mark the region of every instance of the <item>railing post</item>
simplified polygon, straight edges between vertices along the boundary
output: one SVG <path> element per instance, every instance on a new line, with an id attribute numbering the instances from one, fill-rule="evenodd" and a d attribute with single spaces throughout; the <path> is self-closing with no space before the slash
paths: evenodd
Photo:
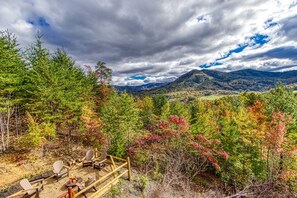
<path id="1" fill-rule="evenodd" d="M 114 177 L 118 176 L 117 175 L 116 171 L 114 171 L 116 168 L 115 161 L 114 163 L 113 156 L 110 156 L 111 161 L 112 163 L 111 167 L 113 172 L 114 172 Z"/>
<path id="2" fill-rule="evenodd" d="M 72 187 L 68 187 L 68 192 L 69 198 L 74 198 L 74 193 L 73 195 Z"/>
<path id="3" fill-rule="evenodd" d="M 131 172 L 131 168 L 130 161 L 130 157 L 127 157 L 127 161 L 128 173 L 128 178 L 130 182 L 131 180 L 131 175 L 132 177 Z"/>

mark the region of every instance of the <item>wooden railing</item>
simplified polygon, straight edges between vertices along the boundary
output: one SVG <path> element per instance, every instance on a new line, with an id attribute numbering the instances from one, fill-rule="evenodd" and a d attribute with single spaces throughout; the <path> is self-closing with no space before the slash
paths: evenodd
<path id="1" fill-rule="evenodd" d="M 69 188 L 67 194 L 69 198 L 75 198 L 79 197 L 90 190 L 91 188 L 96 187 L 100 185 L 104 185 L 91 195 L 87 197 L 93 198 L 97 198 L 101 196 L 114 186 L 118 181 L 118 180 L 126 174 L 128 175 L 128 179 L 130 182 L 131 178 L 131 173 L 130 158 L 124 159 L 114 156 L 108 155 L 110 156 L 108 156 L 111 162 L 110 164 L 112 171 L 103 176 L 93 183 L 77 193 L 73 193 L 72 188 Z M 104 181 L 113 177 L 114 177 L 111 181 L 108 181 L 105 185 Z M 116 166 L 115 160 L 121 161 L 122 163 L 117 165 Z M 120 170 L 124 168 L 126 168 L 124 171 L 120 173 Z"/>

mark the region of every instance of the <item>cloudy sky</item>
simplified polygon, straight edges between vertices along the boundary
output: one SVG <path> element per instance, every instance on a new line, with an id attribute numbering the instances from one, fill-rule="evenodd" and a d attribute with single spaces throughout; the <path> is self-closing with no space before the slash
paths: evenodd
<path id="1" fill-rule="evenodd" d="M 215 69 L 223 71 L 229 71 L 249 68 L 274 71 L 294 68 L 297 63 L 297 0 L 175 0 L 49 0 L 0 0 L 0 30 L 8 30 L 15 33 L 21 46 L 25 48 L 34 41 L 35 34 L 39 31 L 44 35 L 43 39 L 46 46 L 53 51 L 57 48 L 64 48 L 76 61 L 80 65 L 94 65 L 99 60 L 106 62 L 113 70 L 113 83 L 120 85 L 136 85 L 154 82 L 164 82 L 173 80 L 182 74 L 193 69 Z"/>

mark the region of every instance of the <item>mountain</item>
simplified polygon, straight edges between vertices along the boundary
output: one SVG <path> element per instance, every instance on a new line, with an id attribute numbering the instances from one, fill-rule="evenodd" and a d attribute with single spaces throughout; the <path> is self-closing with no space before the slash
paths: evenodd
<path id="1" fill-rule="evenodd" d="M 114 86 L 117 91 L 120 92 L 126 91 L 127 92 L 137 92 L 142 91 L 149 90 L 159 87 L 166 85 L 168 83 L 150 83 L 146 84 L 137 86 Z"/>
<path id="2" fill-rule="evenodd" d="M 297 70 L 292 71 L 280 72 L 271 72 L 248 69 L 229 72 L 223 72 L 211 70 L 193 70 L 181 76 L 174 81 L 165 85 L 161 87 L 156 88 L 149 91 L 151 93 L 166 93 L 180 91 L 198 91 L 215 90 L 242 91 L 265 91 L 275 87 L 278 82 L 282 82 L 284 84 L 290 84 L 297 83 Z"/>

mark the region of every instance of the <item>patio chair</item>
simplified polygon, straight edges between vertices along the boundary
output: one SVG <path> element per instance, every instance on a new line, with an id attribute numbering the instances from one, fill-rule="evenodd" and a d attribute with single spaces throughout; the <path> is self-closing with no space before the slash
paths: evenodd
<path id="1" fill-rule="evenodd" d="M 43 191 L 43 179 L 38 180 L 31 182 L 30 183 L 28 179 L 22 179 L 20 182 L 20 184 L 23 189 L 24 194 L 23 197 L 33 197 L 31 196 L 35 195 L 35 197 L 39 197 L 39 193 L 42 189 Z M 37 186 L 32 186 L 32 184 L 36 183 L 40 183 L 38 182 L 42 183 Z"/>
<path id="2" fill-rule="evenodd" d="M 83 167 L 88 166 L 92 166 L 93 164 L 94 155 L 94 151 L 93 150 L 89 150 L 86 152 L 86 156 L 82 159 Z"/>
<path id="3" fill-rule="evenodd" d="M 106 165 L 105 162 L 108 155 L 107 156 L 107 152 L 108 151 L 104 150 L 103 151 L 99 158 L 94 160 L 93 167 L 93 168 L 101 170 L 102 167 L 103 169 Z"/>
<path id="4" fill-rule="evenodd" d="M 84 183 L 86 184 L 82 184 L 78 185 L 78 192 L 83 190 L 87 187 L 94 183 L 96 180 L 95 178 L 88 178 L 88 180 Z M 95 191 L 97 191 L 96 187 L 94 186 L 92 187 L 83 193 L 84 197 L 87 198 L 86 193 L 93 189 Z"/>
<path id="5" fill-rule="evenodd" d="M 55 176 L 57 179 L 57 181 L 59 181 L 59 177 L 60 178 L 64 175 L 70 176 L 69 175 L 69 171 L 70 167 L 64 165 L 63 161 L 62 160 L 58 160 L 60 161 L 56 161 L 53 165 L 54 178 Z"/>

